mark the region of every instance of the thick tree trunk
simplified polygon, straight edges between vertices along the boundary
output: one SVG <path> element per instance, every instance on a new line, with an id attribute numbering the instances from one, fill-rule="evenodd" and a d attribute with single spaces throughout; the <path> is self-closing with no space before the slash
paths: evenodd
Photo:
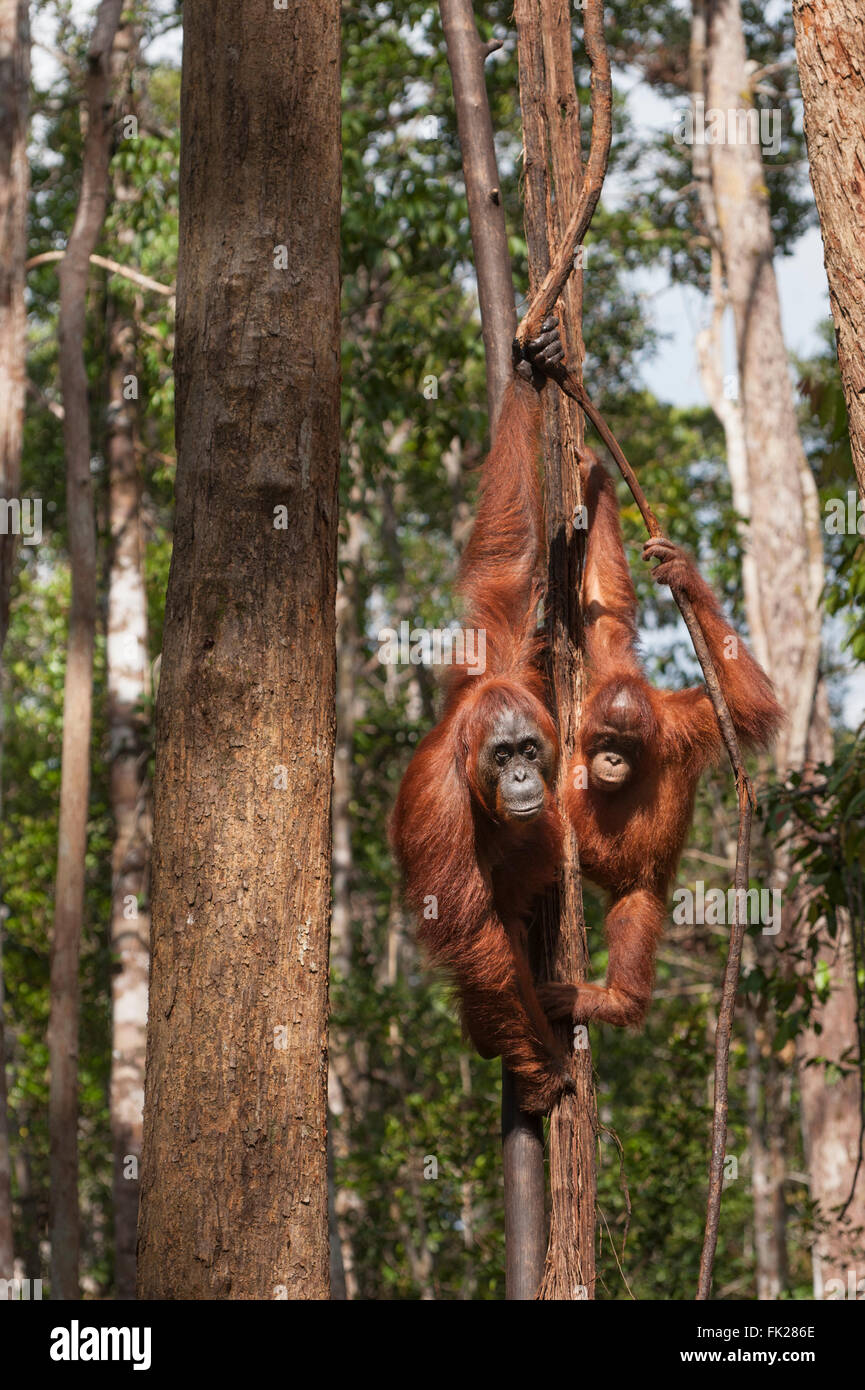
<path id="1" fill-rule="evenodd" d="M 336 0 L 281 9 L 240 7 L 228 0 L 189 0 L 184 7 L 180 244 L 177 341 L 177 510 L 158 703 L 152 914 L 152 968 L 139 1243 L 139 1294 L 145 1298 L 319 1299 L 328 1297 L 326 1110 L 331 788 L 334 730 L 336 540 L 339 455 L 339 7 Z"/>
<path id="2" fill-rule="evenodd" d="M 134 402 L 128 398 L 136 370 L 132 325 L 115 315 L 109 324 L 110 392 L 107 455 L 109 478 L 109 509 L 112 546 L 109 574 L 107 654 L 108 717 L 111 753 L 111 800 L 114 823 L 111 935 L 114 956 L 111 1095 L 111 1118 L 114 1152 L 115 1295 L 119 1299 L 135 1298 L 139 1168 L 141 1157 L 149 962 L 149 928 L 150 806 L 146 777 L 145 702 L 150 692 L 147 611 L 143 564 L 144 546 L 140 515 L 141 491 L 136 456 Z"/>
<path id="3" fill-rule="evenodd" d="M 49 1109 L 50 1145 L 52 1298 L 65 1300 L 78 1296 L 79 1223 L 78 1218 L 78 965 L 84 898 L 89 789 L 93 651 L 96 610 L 96 540 L 92 493 L 89 407 L 84 344 L 89 257 L 98 242 L 106 210 L 112 122 L 109 69 L 111 51 L 122 8 L 122 0 L 101 0 L 88 54 L 87 125 L 78 209 L 60 272 L 59 359 L 64 412 L 63 426 L 67 468 L 67 511 L 72 592 L 69 619 L 64 697 L 62 761 L 54 926 L 51 955 L 51 1005 L 49 1037 L 51 1079 Z"/>
<path id="4" fill-rule="evenodd" d="M 852 454 L 861 494 L 865 501 L 865 261 L 865 166 L 865 11 L 860 0 L 792 0 L 811 180 L 819 213 L 841 375 L 847 405 Z"/>
<path id="5" fill-rule="evenodd" d="M 789 720 L 778 742 L 776 759 L 780 772 L 832 758 L 833 747 L 819 672 L 823 572 L 819 499 L 799 436 L 789 365 L 782 332 L 768 201 L 759 146 L 733 140 L 711 144 L 711 174 L 724 274 L 734 318 L 747 459 L 747 480 L 740 492 L 750 503 L 749 531 L 752 552 L 759 556 L 758 597 L 748 597 L 748 619 Z M 836 1083 L 830 1115 L 817 1096 L 825 1090 L 825 1073 L 818 1089 L 800 1064 L 800 1091 L 812 1196 L 827 1224 L 815 1255 L 815 1270 L 823 1266 L 822 1278 L 852 1258 L 849 1238 L 831 1215 L 837 1187 L 851 1188 L 859 1133 L 858 1081 L 854 1075 Z M 709 0 L 710 25 L 707 58 L 707 106 L 725 112 L 741 110 L 749 92 L 740 0 Z M 829 1003 L 814 1006 L 815 1032 L 801 1040 L 800 1063 L 814 1053 L 836 1060 L 857 1043 L 854 980 L 842 959 Z M 784 942 L 807 930 L 801 895 L 786 904 Z M 775 857 L 776 883 L 785 890 L 790 872 L 789 851 L 781 850 Z M 865 1190 L 850 1208 L 865 1226 Z M 837 1182 L 827 1183 L 828 1172 L 836 1172 Z M 826 1051 L 830 1036 L 838 1049 Z"/>
<path id="6" fill-rule="evenodd" d="M 29 111 L 30 34 L 28 0 L 0 0 L 0 237 L 0 502 L 20 497 L 20 468 L 26 380 L 26 334 L 25 273 L 29 171 L 26 147 Z M 0 1278 L 12 1278 L 13 1248 L 11 1201 L 11 1170 L 8 1129 L 2 981 L 2 952 L 0 948 Z M 17 538 L 8 524 L 0 536 L 0 663 L 6 636 Z M 0 805 L 2 809 L 2 781 L 0 777 Z"/>

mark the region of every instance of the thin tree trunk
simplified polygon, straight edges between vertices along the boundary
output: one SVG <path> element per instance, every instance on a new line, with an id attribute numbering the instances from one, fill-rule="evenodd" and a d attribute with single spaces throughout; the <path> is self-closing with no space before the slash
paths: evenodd
<path id="1" fill-rule="evenodd" d="M 150 667 L 138 448 L 135 326 L 111 296 L 107 311 L 108 402 L 106 440 L 111 546 L 109 565 L 106 669 L 111 765 L 110 793 L 114 826 L 111 931 L 115 968 L 112 987 L 112 1061 L 110 1103 L 113 1144 L 113 1205 L 115 1260 L 115 1296 L 119 1301 L 135 1299 L 138 1198 L 143 1125 L 144 1078 L 149 970 L 150 791 L 146 771 Z M 118 113 L 135 114 L 140 90 L 139 33 L 134 25 L 124 24 L 115 38 L 111 75 L 118 88 Z M 138 194 L 119 169 L 114 176 L 115 197 L 122 205 L 136 201 Z M 132 233 L 123 228 L 120 239 L 127 241 Z"/>
<path id="2" fill-rule="evenodd" d="M 452 77 L 478 284 L 485 352 L 490 428 L 494 430 L 504 392 L 513 371 L 511 345 L 516 327 L 516 313 L 503 203 L 501 198 L 493 132 L 484 76 L 485 59 L 501 45 L 495 41 L 484 45 L 479 37 L 470 0 L 442 0 L 441 11 Z M 525 1302 L 535 1297 L 543 1275 L 545 1248 L 545 1185 L 542 1120 L 519 1109 L 515 1080 L 503 1063 L 501 1117 L 506 1258 L 506 1299 Z"/>
<path id="3" fill-rule="evenodd" d="M 855 1189 L 853 1185 L 858 1166 L 861 1113 L 861 1077 L 858 1067 L 850 1063 L 858 1058 L 858 1004 L 854 980 L 856 967 L 848 913 L 838 913 L 839 929 L 835 941 L 829 937 L 824 920 L 812 925 L 807 918 L 808 897 L 800 889 L 792 908 L 807 962 L 806 938 L 818 934 L 820 958 L 829 966 L 829 993 L 824 1002 L 815 1003 L 813 1011 L 814 1028 L 796 1038 L 803 1139 L 811 1194 L 816 1205 L 812 1257 L 814 1298 L 822 1298 L 829 1279 L 842 1280 L 840 1287 L 847 1288 L 849 1270 L 861 1264 L 865 1215 L 865 1175 L 860 1169 Z M 828 698 L 822 681 L 815 706 L 808 759 L 826 761 L 825 746 L 830 743 Z M 832 1076 L 826 1062 L 839 1065 Z"/>
<path id="4" fill-rule="evenodd" d="M 28 0 L 0 0 L 0 219 L 0 503 L 20 497 L 20 467 L 26 384 L 26 331 L 25 276 L 29 174 L 26 145 L 29 114 L 30 41 Z M 0 933 L 0 1279 L 13 1277 L 13 1242 L 10 1161 L 3 1010 L 2 937 Z M 0 698 L 2 702 L 2 655 L 6 637 L 17 538 L 8 522 L 0 536 Z M 2 813 L 2 749 L 0 745 L 0 809 Z"/>
<path id="5" fill-rule="evenodd" d="M 441 14 L 452 78 L 477 278 L 485 352 L 490 431 L 494 430 L 504 393 L 512 372 L 510 344 L 516 327 L 512 274 L 491 117 L 485 84 L 484 65 L 488 56 L 502 46 L 500 41 L 481 42 L 477 30 L 471 0 L 441 0 Z"/>
<path id="6" fill-rule="evenodd" d="M 782 332 L 779 297 L 773 263 L 774 247 L 760 146 L 729 139 L 710 145 L 713 183 L 727 287 L 734 318 L 741 394 L 748 456 L 752 541 L 761 566 L 761 605 L 769 668 L 790 721 L 778 742 L 779 765 L 802 766 L 817 684 L 821 631 L 822 550 L 816 489 L 799 436 L 789 363 Z M 709 107 L 726 112 L 740 110 L 747 101 L 748 77 L 739 0 L 709 0 L 711 19 L 707 86 Z"/>
<path id="7" fill-rule="evenodd" d="M 860 0 L 792 0 L 810 174 L 822 230 L 825 260 L 843 387 L 847 405 L 852 454 L 861 494 L 865 501 L 865 253 L 863 226 L 865 219 L 865 11 Z"/>
<path id="8" fill-rule="evenodd" d="M 22 436 L 26 387 L 26 317 L 25 296 L 29 170 L 26 148 L 29 114 L 30 42 L 28 0 L 0 0 L 0 205 L 0 500 L 19 498 Z M 0 655 L 5 642 L 17 538 L 8 524 L 0 534 Z"/>
<path id="9" fill-rule="evenodd" d="M 89 790 L 93 652 L 96 609 L 96 539 L 92 492 L 89 410 L 84 344 L 89 257 L 97 244 L 106 211 L 112 123 L 110 96 L 110 57 L 123 0 L 101 0 L 88 54 L 87 125 L 78 209 L 60 272 L 59 359 L 64 412 L 63 427 L 67 469 L 67 512 L 72 593 L 70 606 L 64 696 L 62 761 L 54 926 L 51 955 L 51 1004 L 49 1040 L 51 1078 L 49 1108 L 50 1148 L 52 1298 L 67 1299 L 78 1297 L 79 1224 L 78 1205 L 78 964 L 84 901 Z"/>
<path id="10" fill-rule="evenodd" d="M 141 1157 L 149 963 L 149 929 L 150 807 L 146 776 L 145 703 L 150 693 L 147 605 L 143 566 L 144 546 L 140 515 L 141 489 L 136 457 L 135 405 L 129 397 L 135 378 L 135 356 L 132 324 L 114 314 L 109 324 L 110 392 L 107 455 L 109 478 L 109 511 L 112 542 L 109 576 L 107 655 L 108 716 L 111 752 L 111 801 L 114 824 L 111 936 L 116 965 L 113 986 L 111 1117 L 114 1152 L 115 1297 L 122 1300 L 135 1298 L 139 1166 Z"/>
<path id="11" fill-rule="evenodd" d="M 746 1106 L 748 1118 L 755 1245 L 757 1298 L 762 1301 L 776 1301 L 787 1287 L 786 1221 L 784 1184 L 786 1174 L 784 1137 L 787 1112 L 776 1104 L 780 1089 L 779 1064 L 772 1050 L 774 1029 L 766 1026 L 765 1011 L 749 997 L 744 1004 L 747 1065 L 746 1076 Z M 743 959 L 751 969 L 759 957 L 753 938 L 747 935 L 743 944 Z"/>
<path id="12" fill-rule="evenodd" d="M 336 734 L 332 807 L 333 873 L 331 967 L 338 971 L 343 987 L 348 989 L 353 963 L 352 892 L 355 871 L 352 840 L 353 753 L 357 697 L 356 674 L 360 652 L 358 610 L 361 603 L 359 577 L 366 536 L 360 480 L 356 477 L 351 492 L 346 540 L 340 549 L 340 567 L 336 603 L 337 633 Z M 331 1125 L 329 1136 L 329 1156 L 331 1179 L 331 1271 L 338 1270 L 338 1282 L 332 1285 L 331 1297 L 335 1300 L 355 1300 L 359 1294 L 349 1213 L 356 1216 L 362 1201 L 358 1193 L 337 1187 L 336 1162 L 348 1160 L 350 1113 L 347 1096 L 353 1100 L 357 1092 L 351 1039 L 335 1027 L 331 1033 L 329 1087 L 329 1110 L 336 1123 Z M 359 471 L 359 459 L 351 459 L 352 469 Z"/>
<path id="13" fill-rule="evenodd" d="M 729 305 L 723 277 L 723 246 L 712 183 L 709 145 L 697 139 L 691 145 L 692 167 L 698 190 L 701 216 L 710 242 L 710 287 L 708 324 L 697 334 L 696 347 L 702 383 L 710 404 L 725 433 L 726 457 L 735 508 L 741 520 L 742 572 L 746 612 L 753 651 L 762 665 L 769 666 L 769 653 L 762 617 L 760 575 L 750 524 L 751 506 L 745 421 L 737 383 L 724 382 L 723 321 Z M 777 1138 L 783 1136 L 787 1117 L 766 1103 L 767 1070 L 761 1042 L 768 1026 L 757 1001 L 749 994 L 743 1001 L 747 1053 L 746 1100 L 749 1127 L 757 1296 L 761 1300 L 777 1300 L 784 1285 L 782 1271 L 786 1269 L 786 1230 L 776 1215 L 785 1213 L 782 1169 L 775 1187 L 772 1154 L 778 1150 Z M 698 101 L 706 103 L 706 6 L 703 0 L 692 0 L 691 81 L 695 121 Z M 768 953 L 765 937 L 756 943 L 747 935 L 743 943 L 743 958 L 752 966 Z"/>
<path id="14" fill-rule="evenodd" d="M 734 318 L 747 457 L 747 496 L 750 502 L 750 541 L 759 558 L 759 599 L 749 598 L 748 625 L 765 639 L 763 658 L 789 719 L 775 753 L 780 772 L 831 760 L 833 749 L 819 669 L 823 572 L 819 498 L 800 440 L 773 263 L 774 248 L 760 146 L 729 139 L 711 143 L 711 173 L 724 274 Z M 851 1188 L 859 1135 L 858 1081 L 854 1075 L 838 1082 L 827 1105 L 824 1069 L 803 1066 L 812 1054 L 838 1061 L 846 1049 L 857 1047 L 855 983 L 846 959 L 841 958 L 829 1002 L 814 1004 L 813 1031 L 800 1040 L 800 1095 L 812 1196 L 827 1225 L 815 1259 L 815 1288 L 818 1265 L 835 1273 L 852 1259 L 850 1239 L 830 1213 L 839 1188 Z M 747 99 L 748 74 L 739 0 L 709 0 L 710 29 L 707 56 L 707 106 L 725 112 L 739 110 Z M 783 941 L 796 941 L 810 930 L 800 892 L 785 907 Z M 791 873 L 790 849 L 784 848 L 775 854 L 775 881 L 784 891 Z M 865 1193 L 860 1192 L 850 1210 L 853 1223 L 865 1226 Z"/>
<path id="15" fill-rule="evenodd" d="M 530 294 L 537 289 L 560 246 L 564 229 L 577 204 L 583 173 L 580 160 L 579 105 L 574 82 L 570 11 L 562 0 L 519 0 L 514 9 L 518 32 L 525 177 L 525 225 L 529 252 Z M 560 740 L 562 777 L 574 751 L 583 691 L 580 596 L 581 564 L 580 535 L 572 522 L 582 501 L 577 463 L 583 428 L 581 410 L 560 393 L 544 394 L 544 446 L 549 577 L 546 618 L 550 647 L 550 681 L 556 704 Z M 576 1093 L 560 1098 L 550 1118 L 551 1230 L 544 1277 L 538 1296 L 546 1300 L 579 1300 L 595 1298 L 595 1225 L 597 1112 L 591 1056 L 586 1030 L 582 1030 L 584 1045 L 574 1049 Z M 545 971 L 551 979 L 585 980 L 589 966 L 576 836 L 567 834 L 561 883 L 543 904 Z M 584 353 L 581 332 L 581 273 L 578 268 L 569 277 L 562 297 L 565 310 L 562 328 L 569 366 L 580 377 Z M 562 1039 L 573 1048 L 575 1031 L 565 1028 Z"/>
<path id="16" fill-rule="evenodd" d="M 287 10 L 239 6 L 231 0 L 188 0 L 184 7 L 177 350 L 177 510 L 158 703 L 152 908 L 152 966 L 139 1241 L 139 1295 L 156 1299 L 326 1299 L 329 1286 L 326 1139 L 330 825 L 334 732 L 336 555 L 339 455 L 339 4 L 289 4 Z"/>

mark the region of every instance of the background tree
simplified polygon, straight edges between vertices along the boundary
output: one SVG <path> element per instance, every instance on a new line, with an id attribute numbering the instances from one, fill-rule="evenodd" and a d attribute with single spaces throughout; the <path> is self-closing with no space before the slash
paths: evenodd
<path id="1" fill-rule="evenodd" d="M 26 380 L 26 338 L 25 273 L 29 171 L 26 146 L 28 129 L 30 61 L 29 4 L 24 0 L 2 0 L 0 7 L 0 82 L 5 93 L 0 105 L 0 504 L 20 498 L 21 456 Z M 12 1277 L 13 1243 L 11 1196 L 11 1169 L 7 1109 L 6 1053 L 4 1036 L 3 973 L 3 922 L 0 916 L 0 1277 Z M 0 541 L 0 678 L 2 682 L 2 659 L 8 626 L 16 537 L 8 507 Z M 0 721 L 0 814 L 2 810 L 2 725 Z"/>
<path id="2" fill-rule="evenodd" d="M 91 471 L 88 390 L 84 343 L 89 258 L 95 248 L 105 215 L 111 136 L 110 58 L 123 0 L 101 0 L 88 53 L 87 130 L 82 161 L 81 190 L 75 219 L 60 268 L 59 357 L 67 479 L 71 591 L 63 712 L 63 747 L 51 970 L 51 1017 L 49 1039 L 51 1059 L 50 1127 L 51 1131 L 52 1296 L 57 1299 L 75 1298 L 78 1292 L 79 1237 L 78 1222 L 78 1091 L 79 955 L 82 926 L 89 799 L 93 664 L 96 614 L 96 540 Z"/>
<path id="3" fill-rule="evenodd" d="M 836 331 L 838 356 L 848 413 L 853 461 L 862 495 L 865 500 L 865 308 L 861 289 L 865 276 L 865 251 L 862 240 L 862 176 L 861 153 L 865 139 L 865 16 L 854 0 L 794 0 L 793 9 L 811 179 L 822 229 L 826 270 Z"/>

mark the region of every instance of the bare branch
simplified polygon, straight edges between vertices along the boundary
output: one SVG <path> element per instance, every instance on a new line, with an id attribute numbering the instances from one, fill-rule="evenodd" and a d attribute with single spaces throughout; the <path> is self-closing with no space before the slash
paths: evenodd
<path id="1" fill-rule="evenodd" d="M 89 262 L 127 279 L 140 287 L 173 299 L 175 294 L 174 288 L 163 284 L 130 267 L 98 254 L 92 253 L 89 257 Z M 47 263 L 63 261 L 67 253 L 63 251 L 51 251 L 41 253 L 29 259 L 24 266 L 27 271 Z"/>

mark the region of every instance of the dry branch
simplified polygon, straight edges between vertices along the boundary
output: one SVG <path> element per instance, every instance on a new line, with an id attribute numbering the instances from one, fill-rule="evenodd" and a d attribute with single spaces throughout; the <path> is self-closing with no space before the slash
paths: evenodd
<path id="1" fill-rule="evenodd" d="M 127 279 L 140 287 L 173 299 L 175 293 L 174 288 L 156 281 L 131 267 L 124 265 L 106 257 L 94 253 L 89 256 L 89 262 Z M 25 267 L 27 271 L 44 264 L 64 261 L 67 251 L 50 251 L 37 254 L 26 262 Z"/>

